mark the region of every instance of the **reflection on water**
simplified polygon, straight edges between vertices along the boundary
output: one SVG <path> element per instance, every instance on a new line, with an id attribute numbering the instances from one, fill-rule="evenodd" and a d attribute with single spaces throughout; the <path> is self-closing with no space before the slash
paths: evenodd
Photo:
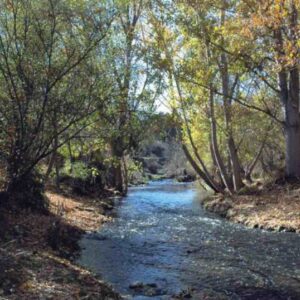
<path id="1" fill-rule="evenodd" d="M 98 273 L 117 290 L 131 298 L 138 299 L 172 299 L 171 295 L 179 294 L 182 290 L 190 290 L 194 300 L 209 295 L 214 299 L 300 299 L 300 236 L 292 233 L 272 233 L 256 230 L 251 230 L 238 225 L 231 224 L 204 211 L 199 204 L 199 195 L 192 184 L 180 184 L 166 180 L 159 182 L 151 182 L 148 186 L 131 188 L 128 197 L 124 198 L 116 209 L 117 216 L 114 222 L 106 224 L 99 233 L 87 235 L 82 241 L 83 252 L 79 262 Z M 136 282 L 140 282 L 145 285 L 150 284 L 150 288 L 135 288 Z"/>

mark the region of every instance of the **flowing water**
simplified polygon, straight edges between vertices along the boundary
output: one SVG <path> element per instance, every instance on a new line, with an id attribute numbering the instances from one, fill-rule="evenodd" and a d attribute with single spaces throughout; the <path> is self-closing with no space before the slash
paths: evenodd
<path id="1" fill-rule="evenodd" d="M 202 195 L 190 184 L 181 184 L 166 180 L 158 182 L 152 182 L 147 186 L 131 188 L 129 194 L 116 205 L 116 217 L 113 222 L 105 224 L 99 232 L 86 235 L 81 242 L 82 254 L 79 262 L 99 274 L 118 291 L 130 299 L 174 299 L 171 297 L 198 299 L 300 299 L 300 236 L 294 233 L 274 233 L 250 229 L 227 222 L 203 210 L 199 202 Z"/>

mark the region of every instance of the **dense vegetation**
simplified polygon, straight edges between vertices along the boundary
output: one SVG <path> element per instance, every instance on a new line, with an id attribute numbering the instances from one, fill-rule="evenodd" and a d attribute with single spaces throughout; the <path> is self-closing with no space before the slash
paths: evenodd
<path id="1" fill-rule="evenodd" d="M 63 181 L 71 182 L 76 190 L 113 188 L 126 195 L 130 174 L 141 167 L 141 160 L 137 155 L 143 151 L 143 145 L 170 128 L 174 129 L 173 143 L 181 143 L 186 157 L 197 174 L 207 186 L 217 192 L 237 193 L 256 178 L 263 177 L 274 178 L 279 176 L 296 181 L 300 176 L 299 53 L 299 17 L 300 1 L 256 1 L 246 0 L 183 1 L 119 0 L 112 1 L 32 0 L 1 1 L 0 28 L 0 124 L 1 128 L 0 145 L 3 193 L 0 204 L 46 209 L 43 189 L 46 183 L 55 181 L 57 189 Z M 166 115 L 157 113 L 157 106 L 166 105 Z"/>
<path id="2" fill-rule="evenodd" d="M 15 299 L 120 299 L 120 295 L 83 268 L 79 268 L 73 260 L 80 249 L 78 242 L 82 234 L 95 231 L 115 214 L 110 213 L 118 199 L 127 194 L 128 186 L 162 178 L 175 178 L 179 181 L 198 181 L 202 188 L 192 201 L 200 200 L 203 207 L 234 222 L 269 230 L 300 232 L 300 68 L 300 0 L 0 0 L 0 271 L 0 298 Z M 290 245 L 279 235 L 269 240 L 264 233 L 247 251 L 252 254 L 244 260 L 243 247 L 248 236 L 241 230 L 242 241 L 235 241 L 235 230 L 229 230 L 230 240 L 223 241 L 222 231 L 210 219 L 202 218 L 192 204 L 191 211 L 180 204 L 185 185 L 170 184 L 171 188 L 162 188 L 169 198 L 165 204 L 175 200 L 175 206 L 152 206 L 151 200 L 140 210 L 132 206 L 137 219 L 125 220 L 131 225 L 137 223 L 157 210 L 158 215 L 141 226 L 153 230 L 159 251 L 148 241 L 138 238 L 138 247 L 151 247 L 149 258 L 163 250 L 163 261 L 184 262 L 186 257 L 197 255 L 207 248 L 209 255 L 199 256 L 201 263 L 218 267 L 213 269 L 213 279 L 205 278 L 205 282 L 222 281 L 252 299 L 256 295 L 277 295 L 272 277 L 266 276 L 274 270 L 264 267 L 277 262 L 268 254 L 289 254 L 291 260 L 281 257 L 274 276 L 293 292 L 286 282 L 293 282 L 299 296 L 299 284 L 296 249 L 297 237 Z M 180 246 L 176 237 L 171 237 L 171 248 L 162 240 L 178 226 L 181 236 L 188 236 L 189 241 Z M 160 295 L 162 291 L 154 284 L 132 283 L 130 290 L 140 292 L 145 288 Z M 264 259 L 262 271 L 254 266 L 255 254 L 265 243 L 269 245 L 257 257 L 256 266 Z M 181 291 L 174 299 L 190 298 L 192 291 Z M 243 288 L 239 276 L 238 269 L 247 276 L 247 283 Z M 200 267 L 201 276 L 193 279 L 200 283 L 207 269 Z M 230 272 L 221 280 L 219 267 Z M 291 263 L 287 269 L 281 268 L 281 261 Z M 201 235 L 193 234 L 201 222 Z M 251 286 L 251 271 L 255 276 L 255 286 Z M 206 230 L 208 222 L 218 230 Z M 264 290 L 265 284 L 272 285 L 272 291 Z M 118 254 L 122 260 L 125 255 L 120 247 Z M 117 238 L 117 248 L 125 240 Z M 216 242 L 217 253 L 210 247 Z M 99 242 L 104 240 L 93 233 Z M 130 226 L 130 234 L 137 234 Z M 180 264 L 180 278 L 184 270 Z M 248 258 L 251 269 L 246 269 Z M 130 253 L 130 260 L 137 259 Z M 153 191 L 153 200 L 158 195 Z M 255 243 L 261 243 L 257 250 Z"/>
<path id="3" fill-rule="evenodd" d="M 297 147 L 300 140 L 299 135 L 299 27 L 298 21 L 299 1 L 245 1 L 178 1 L 177 5 L 169 5 L 168 10 L 172 16 L 170 25 L 164 20 L 166 13 L 160 13 L 156 19 L 157 40 L 165 58 L 164 65 L 170 79 L 170 87 L 174 94 L 174 104 L 184 131 L 183 142 L 187 156 L 205 182 L 216 191 L 238 192 L 244 185 L 246 180 L 251 181 L 258 162 L 261 166 L 259 176 L 285 167 L 285 176 L 290 179 L 299 177 L 299 157 Z M 285 152 L 285 163 L 281 162 Z"/>

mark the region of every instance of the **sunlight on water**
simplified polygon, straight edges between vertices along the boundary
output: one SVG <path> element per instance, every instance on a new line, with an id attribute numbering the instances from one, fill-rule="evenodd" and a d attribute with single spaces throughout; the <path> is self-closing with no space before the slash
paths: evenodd
<path id="1" fill-rule="evenodd" d="M 256 230 L 251 230 L 238 225 L 231 224 L 203 210 L 199 202 L 199 193 L 192 184 L 180 184 L 169 181 L 152 182 L 146 186 L 132 188 L 128 196 L 122 200 L 116 209 L 117 218 L 111 223 L 107 224 L 96 234 L 87 235 L 82 241 L 83 252 L 79 262 L 95 271 L 114 286 L 117 290 L 131 298 L 140 299 L 170 299 L 172 295 L 187 289 L 194 289 L 192 294 L 196 295 L 198 291 L 208 291 L 229 299 L 252 299 L 245 296 L 252 297 L 256 295 L 272 295 L 273 299 L 286 299 L 288 293 L 297 298 L 300 293 L 300 235 L 285 233 L 272 233 Z M 136 282 L 143 283 L 142 287 L 131 287 Z"/>

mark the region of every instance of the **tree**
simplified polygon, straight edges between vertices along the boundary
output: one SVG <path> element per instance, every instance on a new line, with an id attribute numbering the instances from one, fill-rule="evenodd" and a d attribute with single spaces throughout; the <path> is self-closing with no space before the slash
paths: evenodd
<path id="1" fill-rule="evenodd" d="M 7 167 L 7 188 L 10 198 L 22 206 L 43 209 L 45 204 L 41 192 L 41 186 L 36 176 L 36 167 L 39 161 L 56 150 L 81 128 L 85 126 L 86 118 L 94 111 L 93 100 L 94 102 L 93 86 L 96 78 L 90 71 L 88 65 L 84 65 L 95 47 L 106 35 L 114 14 L 108 10 L 105 4 L 95 4 L 90 2 L 88 7 L 82 2 L 75 3 L 71 1 L 49 0 L 38 1 L 34 0 L 24 1 L 15 0 L 1 2 L 0 29 L 0 69 L 1 93 L 0 115 L 1 137 L 1 157 Z M 68 130 L 68 136 L 63 135 Z"/>
<path id="2" fill-rule="evenodd" d="M 254 105 L 258 118 L 264 113 L 278 113 L 278 107 L 274 106 L 270 111 L 270 94 L 264 90 L 258 91 L 258 86 L 243 64 L 230 55 L 231 45 L 234 41 L 231 35 L 227 36 L 224 29 L 227 22 L 233 22 L 234 17 L 227 15 L 227 11 L 234 10 L 234 4 L 216 0 L 213 5 L 205 1 L 179 1 L 174 4 L 159 7 L 158 12 L 153 14 L 153 26 L 157 33 L 157 47 L 163 54 L 160 58 L 159 68 L 166 70 L 169 79 L 171 92 L 169 96 L 172 100 L 173 106 L 181 120 L 185 134 L 183 139 L 185 151 L 189 160 L 194 159 L 192 163 L 200 177 L 215 191 L 221 191 L 226 188 L 230 192 L 237 192 L 243 187 L 245 179 L 251 180 L 250 175 L 257 164 L 265 146 L 266 132 L 270 130 L 270 121 L 266 118 L 260 123 L 261 136 L 254 134 L 253 114 L 250 110 Z M 253 152 L 246 154 L 245 144 L 250 138 L 257 147 Z M 240 113 L 247 114 L 250 119 L 240 123 Z M 253 133 L 245 138 L 244 131 Z M 206 154 L 210 152 L 210 157 Z M 216 176 L 212 173 L 216 171 Z"/>
<path id="3" fill-rule="evenodd" d="M 239 2 L 236 8 L 237 13 L 235 24 L 231 23 L 227 24 L 228 32 L 231 32 L 233 37 L 242 41 L 238 47 L 230 55 L 243 62 L 246 68 L 271 90 L 273 91 L 274 95 L 280 102 L 284 111 L 283 120 L 278 120 L 284 128 L 286 144 L 286 178 L 300 178 L 300 143 L 299 88 L 299 16 L 300 2 L 297 0 L 286 1 L 280 0 L 275 1 L 243 1 Z M 249 45 L 251 50 L 249 53 Z"/>
<path id="4" fill-rule="evenodd" d="M 147 40 L 149 34 L 146 29 L 147 26 L 145 16 L 147 12 L 147 1 L 136 0 L 134 1 L 126 1 L 118 3 L 118 8 L 119 14 L 112 26 L 112 33 L 107 45 L 107 67 L 110 71 L 112 91 L 105 109 L 100 111 L 100 116 L 106 120 L 107 128 L 107 136 L 111 149 L 113 160 L 113 170 L 114 184 L 117 190 L 122 194 L 126 194 L 128 185 L 127 176 L 126 156 L 136 147 L 144 132 L 143 124 L 152 113 L 154 109 L 154 102 L 160 90 L 160 78 L 159 71 L 152 68 L 150 63 L 151 51 L 148 47 Z"/>

